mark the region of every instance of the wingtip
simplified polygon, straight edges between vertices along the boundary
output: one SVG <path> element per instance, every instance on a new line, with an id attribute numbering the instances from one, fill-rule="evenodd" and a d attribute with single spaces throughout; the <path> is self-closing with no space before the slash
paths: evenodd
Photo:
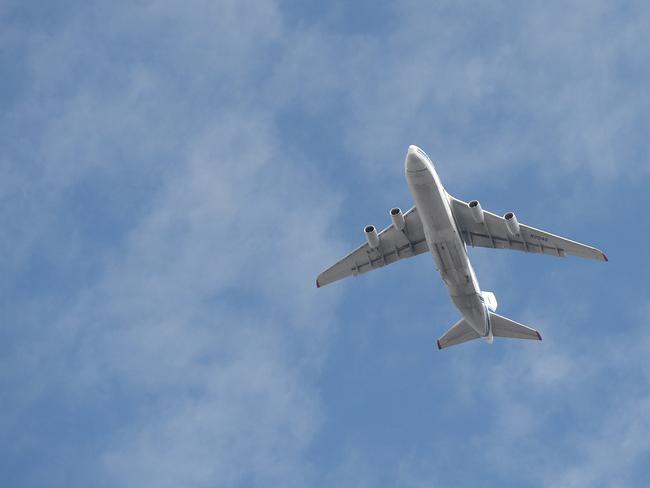
<path id="1" fill-rule="evenodd" d="M 316 279 L 316 287 L 319 288 L 320 288 L 320 285 L 318 279 Z"/>
<path id="2" fill-rule="evenodd" d="M 439 350 L 443 349 L 442 348 L 439 340 L 437 340 L 436 343 Z"/>
<path id="3" fill-rule="evenodd" d="M 608 258 L 606 254 L 604 253 L 602 253 L 602 256 L 605 262 L 608 262 Z"/>
<path id="4" fill-rule="evenodd" d="M 543 340 L 541 334 L 540 335 L 539 331 L 536 331 L 537 336 L 539 341 L 542 341 Z"/>

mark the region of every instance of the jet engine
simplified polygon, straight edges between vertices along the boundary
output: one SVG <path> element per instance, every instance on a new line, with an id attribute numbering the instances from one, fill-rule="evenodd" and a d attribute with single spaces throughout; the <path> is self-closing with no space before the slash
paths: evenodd
<path id="1" fill-rule="evenodd" d="M 405 220 L 402 212 L 400 208 L 395 207 L 390 210 L 390 215 L 394 226 L 397 230 L 402 231 L 405 227 Z"/>
<path id="2" fill-rule="evenodd" d="M 473 200 L 469 202 L 470 210 L 473 218 L 476 223 L 484 223 L 484 215 L 483 210 L 478 200 Z"/>
<path id="3" fill-rule="evenodd" d="M 507 227 L 510 234 L 514 236 L 520 234 L 520 226 L 516 217 L 513 212 L 507 212 L 504 216 L 505 221 Z"/>
<path id="4" fill-rule="evenodd" d="M 379 248 L 379 238 L 376 229 L 374 225 L 367 225 L 364 229 L 365 235 L 370 248 L 375 249 Z"/>

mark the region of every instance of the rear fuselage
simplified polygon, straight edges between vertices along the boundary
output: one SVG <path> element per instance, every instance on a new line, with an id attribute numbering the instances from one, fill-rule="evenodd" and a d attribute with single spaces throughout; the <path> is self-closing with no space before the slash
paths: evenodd
<path id="1" fill-rule="evenodd" d="M 491 331 L 489 325 L 489 314 L 483 301 L 480 288 L 467 254 L 465 245 L 459 233 L 450 205 L 448 196 L 429 157 L 422 150 L 415 146 L 410 146 L 405 161 L 406 178 L 423 226 L 426 240 L 437 268 L 455 305 L 465 319 L 480 336 L 491 339 Z"/>

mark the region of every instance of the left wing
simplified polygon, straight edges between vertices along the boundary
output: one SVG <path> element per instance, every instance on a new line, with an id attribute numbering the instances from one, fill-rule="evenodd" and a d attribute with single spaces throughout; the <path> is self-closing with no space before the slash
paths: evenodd
<path id="1" fill-rule="evenodd" d="M 405 225 L 403 230 L 399 230 L 392 224 L 379 233 L 379 246 L 375 249 L 371 248 L 368 243 L 363 244 L 332 266 L 320 274 L 317 279 L 317 288 L 349 276 L 355 276 L 392 263 L 401 259 L 411 257 L 428 251 L 428 246 L 425 239 L 423 227 L 416 208 L 412 207 L 404 216 Z"/>
<path id="2" fill-rule="evenodd" d="M 509 230 L 505 218 L 487 211 L 482 211 L 484 222 L 476 222 L 469 204 L 450 195 L 450 203 L 461 236 L 465 243 L 472 246 L 502 249 L 512 249 L 526 252 L 547 254 L 562 257 L 570 255 L 598 260 L 607 261 L 605 254 L 599 249 L 580 243 L 519 223 L 519 232 L 514 234 Z"/>

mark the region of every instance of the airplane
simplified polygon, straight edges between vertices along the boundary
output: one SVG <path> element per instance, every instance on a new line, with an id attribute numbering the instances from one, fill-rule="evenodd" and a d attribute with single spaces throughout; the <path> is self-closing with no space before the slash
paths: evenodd
<path id="1" fill-rule="evenodd" d="M 483 209 L 477 200 L 466 202 L 452 196 L 445 190 L 429 156 L 417 146 L 410 145 L 405 160 L 405 175 L 415 205 L 404 214 L 397 206 L 388 212 L 393 223 L 378 233 L 374 225 L 364 226 L 366 242 L 317 276 L 316 285 L 320 287 L 349 276 L 356 276 L 406 258 L 429 251 L 452 299 L 462 318 L 437 340 L 438 350 L 480 338 L 491 344 L 495 337 L 542 340 L 540 333 L 535 329 L 496 314 L 497 301 L 493 292 L 481 291 L 467 252 L 467 246 L 500 249 L 509 249 L 561 257 L 569 255 L 604 261 L 609 260 L 601 250 L 520 223 L 513 212 L 508 212 L 502 217 Z"/>

